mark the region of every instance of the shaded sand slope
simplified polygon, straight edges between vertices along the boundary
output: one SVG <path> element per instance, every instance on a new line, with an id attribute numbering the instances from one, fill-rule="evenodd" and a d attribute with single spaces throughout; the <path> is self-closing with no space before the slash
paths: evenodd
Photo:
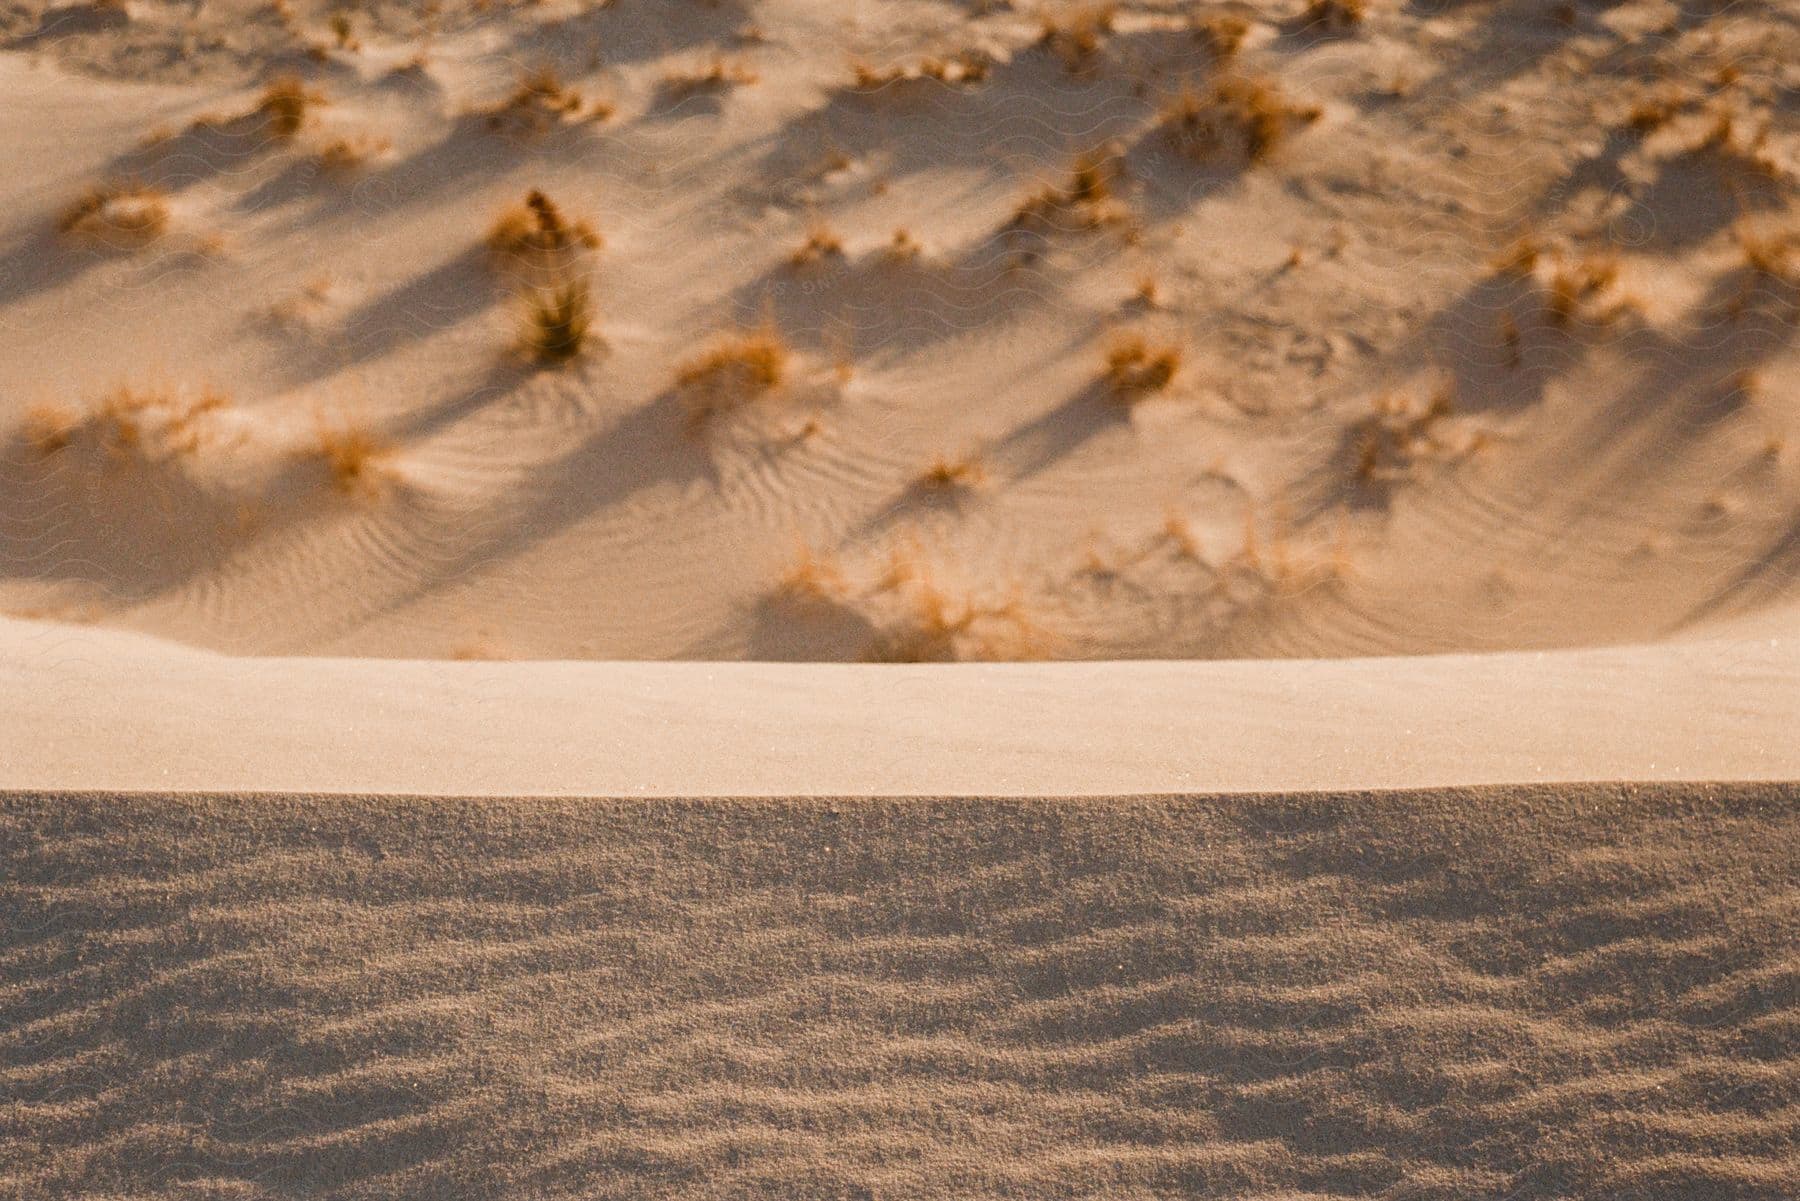
<path id="1" fill-rule="evenodd" d="M 1800 1173 L 1800 791 L 1689 785 L 1091 803 L 443 802 L 343 799 L 12 796 L 0 811 L 0 1191 L 10 1197 L 1035 1197 L 1778 1198 Z"/>

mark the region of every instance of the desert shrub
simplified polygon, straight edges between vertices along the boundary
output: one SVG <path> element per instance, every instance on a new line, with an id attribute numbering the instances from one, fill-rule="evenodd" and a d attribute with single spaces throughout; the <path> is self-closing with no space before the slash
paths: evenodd
<path id="1" fill-rule="evenodd" d="M 1153 346 L 1140 336 L 1133 334 L 1118 338 L 1108 349 L 1105 361 L 1104 378 L 1112 397 L 1128 403 L 1164 390 L 1171 384 L 1181 365 L 1183 352 L 1175 345 Z"/>
<path id="2" fill-rule="evenodd" d="M 159 189 L 135 182 L 112 182 L 92 187 L 64 210 L 58 226 L 66 234 L 122 248 L 132 248 L 152 241 L 165 233 L 170 223 L 170 212 L 166 194 Z"/>
<path id="3" fill-rule="evenodd" d="M 681 368 L 675 382 L 686 407 L 690 424 L 697 427 L 719 415 L 738 408 L 779 388 L 785 379 L 791 354 L 786 344 L 771 326 L 726 337 Z"/>
<path id="4" fill-rule="evenodd" d="M 1233 75 L 1218 80 L 1205 90 L 1185 89 L 1163 108 L 1159 123 L 1161 130 L 1180 152 L 1203 162 L 1235 157 L 1252 164 L 1266 160 L 1282 144 L 1293 126 L 1311 123 L 1322 114 L 1316 106 L 1292 103 L 1272 80 Z"/>

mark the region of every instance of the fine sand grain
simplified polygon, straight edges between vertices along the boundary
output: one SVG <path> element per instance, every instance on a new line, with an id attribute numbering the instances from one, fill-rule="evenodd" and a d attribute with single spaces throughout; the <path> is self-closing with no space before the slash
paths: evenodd
<path id="1" fill-rule="evenodd" d="M 1800 1172 L 1800 796 L 1789 787 L 1673 786 L 1065 802 L 470 801 L 13 795 L 0 803 L 0 1195 L 22 1198 L 867 1198 L 1036 1197 L 1400 1198 L 1787 1199 Z"/>

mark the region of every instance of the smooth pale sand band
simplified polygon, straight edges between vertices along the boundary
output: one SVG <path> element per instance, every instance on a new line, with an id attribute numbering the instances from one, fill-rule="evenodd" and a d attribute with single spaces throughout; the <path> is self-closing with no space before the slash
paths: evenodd
<path id="1" fill-rule="evenodd" d="M 1621 648 L 1361 660 L 1079 663 L 929 666 L 586 662 L 478 663 L 365 659 L 236 659 L 103 630 L 0 622 L 0 789 L 336 792 L 460 795 L 870 796 L 915 795 L 1049 796 L 1395 788 L 1547 781 L 1769 780 L 1800 777 L 1800 639 L 1763 638 Z"/>

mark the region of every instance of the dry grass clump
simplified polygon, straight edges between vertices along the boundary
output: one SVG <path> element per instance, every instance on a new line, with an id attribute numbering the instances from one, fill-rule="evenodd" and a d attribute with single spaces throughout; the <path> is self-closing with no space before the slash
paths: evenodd
<path id="1" fill-rule="evenodd" d="M 911 65 L 897 64 L 879 69 L 859 60 L 852 63 L 853 87 L 856 91 L 870 92 L 882 90 L 889 85 L 928 80 L 951 86 L 967 86 L 986 80 L 994 62 L 991 56 L 978 50 L 967 50 L 952 56 L 928 56 Z"/>
<path id="2" fill-rule="evenodd" d="M 513 94 L 487 113 L 489 126 L 529 137 L 541 136 L 562 125 L 580 119 L 603 120 L 612 114 L 612 106 L 602 101 L 586 102 L 580 92 L 566 83 L 554 67 L 545 64 L 523 73 Z"/>
<path id="3" fill-rule="evenodd" d="M 1124 172 L 1123 163 L 1116 149 L 1109 148 L 1084 154 L 1076 160 L 1065 195 L 1071 204 L 1092 207 L 1102 205 L 1113 198 L 1114 191 Z"/>
<path id="4" fill-rule="evenodd" d="M 602 244 L 599 236 L 585 221 L 568 219 L 543 191 L 532 190 L 521 204 L 502 214 L 488 234 L 487 243 L 495 268 L 518 277 L 524 311 L 521 347 L 531 359 L 546 366 L 571 361 L 586 348 L 596 321 L 587 255 Z"/>
<path id="5" fill-rule="evenodd" d="M 910 230 L 903 227 L 897 229 L 883 250 L 885 257 L 896 262 L 909 262 L 917 259 L 924 253 L 923 245 Z"/>
<path id="6" fill-rule="evenodd" d="M 1640 136 L 1646 136 L 1663 128 L 1678 116 L 1687 103 L 1686 97 L 1676 90 L 1665 89 L 1643 95 L 1634 100 L 1625 117 L 1625 127 Z"/>
<path id="7" fill-rule="evenodd" d="M 977 49 L 968 49 L 950 57 L 928 56 L 917 64 L 917 77 L 948 85 L 968 85 L 985 81 L 991 70 L 995 59 L 988 53 Z"/>
<path id="8" fill-rule="evenodd" d="M 529 357 L 540 364 L 551 366 L 565 363 L 580 355 L 588 345 L 595 319 L 590 283 L 585 275 L 526 288 L 523 294 L 525 320 L 521 343 Z"/>
<path id="9" fill-rule="evenodd" d="M 1248 20 L 1234 13 L 1195 14 L 1192 23 L 1193 32 L 1215 64 L 1222 64 L 1235 58 L 1252 28 Z"/>
<path id="10" fill-rule="evenodd" d="M 815 222 L 809 228 L 803 244 L 790 256 L 790 265 L 797 267 L 803 267 L 829 260 L 842 260 L 845 256 L 845 249 L 841 238 L 822 222 Z"/>
<path id="11" fill-rule="evenodd" d="M 1050 641 L 1042 626 L 1033 619 L 1020 596 L 1011 593 L 994 600 L 970 593 L 956 596 L 935 582 L 922 570 L 916 568 L 899 588 L 893 615 L 885 622 L 869 651 L 869 659 L 886 662 L 939 662 L 1004 660 L 1028 658 L 1042 653 Z"/>
<path id="12" fill-rule="evenodd" d="M 1446 383 L 1434 389 L 1421 407 L 1410 394 L 1388 394 L 1377 401 L 1374 412 L 1351 430 L 1355 452 L 1354 469 L 1357 480 L 1365 486 L 1389 484 L 1403 477 L 1414 463 L 1444 448 L 1438 425 L 1455 412 L 1455 394 L 1452 384 Z"/>
<path id="13" fill-rule="evenodd" d="M 679 370 L 675 383 L 686 407 L 690 427 L 697 428 L 716 416 L 746 405 L 780 388 L 786 377 L 791 352 L 774 328 L 766 326 L 727 337 Z"/>
<path id="14" fill-rule="evenodd" d="M 938 582 L 923 560 L 917 543 L 909 542 L 894 551 L 887 570 L 866 587 L 853 581 L 834 555 L 819 552 L 803 541 L 795 558 L 775 582 L 773 598 L 799 608 L 854 612 L 876 630 L 865 657 L 879 662 L 938 662 L 1022 659 L 1041 653 L 1051 642 L 1016 591 L 995 595 L 952 591 Z"/>
<path id="15" fill-rule="evenodd" d="M 882 662 L 934 662 L 1018 659 L 1039 656 L 1052 642 L 1042 627 L 1033 619 L 1017 590 L 979 592 L 968 589 L 954 591 L 939 581 L 916 538 L 906 536 L 891 548 L 886 568 L 869 579 L 852 579 L 835 555 L 819 552 L 803 540 L 794 559 L 776 581 L 772 598 L 798 607 L 854 613 L 875 631 L 865 657 Z"/>
<path id="16" fill-rule="evenodd" d="M 1253 164 L 1266 160 L 1285 139 L 1294 124 L 1309 124 L 1323 114 L 1317 106 L 1297 104 L 1287 99 L 1277 84 L 1270 80 L 1240 76 L 1226 76 L 1204 90 L 1185 89 L 1164 107 L 1158 126 L 1181 153 L 1203 162 L 1232 157 Z"/>
<path id="17" fill-rule="evenodd" d="M 112 182 L 93 186 L 66 209 L 59 220 L 59 227 L 63 233 L 120 247 L 136 247 L 154 240 L 166 232 L 170 222 L 170 213 L 166 192 L 137 182 Z"/>
<path id="18" fill-rule="evenodd" d="M 916 533 L 909 531 L 900 536 L 889 548 L 884 567 L 874 581 L 874 587 L 879 593 L 897 592 L 928 576 L 924 547 Z"/>
<path id="19" fill-rule="evenodd" d="M 801 540 L 794 560 L 782 573 L 776 584 L 775 593 L 778 598 L 791 604 L 813 607 L 828 607 L 840 604 L 848 598 L 851 588 L 847 577 L 836 557 L 817 552 L 809 543 Z"/>
<path id="20" fill-rule="evenodd" d="M 1620 270 L 1619 260 L 1613 255 L 1602 254 L 1585 256 L 1574 261 L 1559 263 L 1553 270 L 1545 288 L 1545 313 L 1551 324 L 1562 327 L 1577 319 L 1594 322 L 1609 321 L 1623 311 L 1620 302 L 1602 306 L 1602 301 L 1618 282 Z"/>
<path id="21" fill-rule="evenodd" d="M 1056 54 L 1071 72 L 1090 67 L 1103 48 L 1106 38 L 1114 32 L 1118 4 L 1113 2 L 1080 3 L 1057 13 L 1042 16 L 1039 44 Z"/>
<path id="22" fill-rule="evenodd" d="M 1541 239 L 1529 232 L 1517 238 L 1490 261 L 1490 266 L 1496 274 L 1521 278 L 1532 276 L 1546 249 Z"/>
<path id="23" fill-rule="evenodd" d="M 379 492 L 392 482 L 394 446 L 363 423 L 348 420 L 328 421 L 320 419 L 314 452 L 324 464 L 335 487 L 346 494 L 367 495 Z"/>
<path id="24" fill-rule="evenodd" d="M 1108 147 L 1081 155 L 1074 163 L 1068 183 L 1062 187 L 1045 187 L 1020 204 L 1009 223 L 1010 228 L 1046 233 L 1061 229 L 1094 229 L 1127 221 L 1128 213 L 1115 197 L 1116 188 L 1124 176 L 1123 159 L 1116 148 Z"/>
<path id="25" fill-rule="evenodd" d="M 860 91 L 874 91 L 909 78 L 910 74 L 904 65 L 895 65 L 884 68 L 877 68 L 865 62 L 858 60 L 852 62 L 853 88 Z"/>
<path id="26" fill-rule="evenodd" d="M 1621 270 L 1619 258 L 1611 253 L 1594 253 L 1570 260 L 1534 235 L 1527 232 L 1489 262 L 1495 274 L 1541 285 L 1544 314 L 1550 326 L 1565 326 L 1578 319 L 1593 324 L 1609 323 L 1642 306 L 1636 298 L 1615 293 Z M 1517 323 L 1504 313 L 1500 330 L 1510 352 L 1516 357 L 1519 341 Z M 1545 260 L 1551 261 L 1547 276 L 1542 273 Z"/>
<path id="27" fill-rule="evenodd" d="M 1108 348 L 1105 360 L 1104 379 L 1111 396 L 1120 402 L 1129 403 L 1167 389 L 1178 372 L 1183 358 L 1181 349 L 1174 345 L 1153 346 L 1140 335 L 1130 334 L 1119 338 Z"/>
<path id="28" fill-rule="evenodd" d="M 716 55 L 704 63 L 689 67 L 672 69 L 662 76 L 661 89 L 665 96 L 675 100 L 691 95 L 718 93 L 735 86 L 756 84 L 760 77 L 755 71 L 741 62 L 728 60 L 722 56 Z"/>
<path id="29" fill-rule="evenodd" d="M 534 189 L 528 193 L 523 202 L 506 210 L 495 223 L 486 240 L 495 265 L 504 270 L 520 272 L 538 280 L 549 282 L 577 267 L 586 252 L 600 249 L 602 238 L 585 220 L 568 218 L 544 192 Z"/>
<path id="30" fill-rule="evenodd" d="M 946 493 L 976 490 L 987 482 L 987 471 L 978 453 L 971 451 L 955 455 L 940 455 L 933 460 L 922 474 L 919 481 L 920 485 L 929 490 Z"/>
<path id="31" fill-rule="evenodd" d="M 369 135 L 346 135 L 334 138 L 320 147 L 316 153 L 316 159 L 321 167 L 328 172 L 346 174 L 360 169 L 372 159 L 385 153 L 391 145 L 387 139 Z"/>
<path id="32" fill-rule="evenodd" d="M 74 448 L 91 448 L 109 458 L 147 462 L 162 461 L 195 453 L 206 442 L 208 418 L 231 405 L 228 398 L 213 389 L 137 388 L 120 385 L 84 411 L 61 406 L 39 406 L 27 416 L 25 439 L 40 455 L 49 456 Z"/>
<path id="33" fill-rule="evenodd" d="M 311 109 L 326 102 L 320 93 L 307 89 L 301 80 L 294 76 L 283 76 L 270 83 L 259 101 L 255 111 L 265 119 L 268 131 L 277 138 L 288 139 L 298 134 L 305 124 Z"/>
<path id="34" fill-rule="evenodd" d="M 1301 29 L 1334 34 L 1347 33 L 1362 25 L 1369 15 L 1369 0 L 1312 0 L 1296 22 Z"/>

